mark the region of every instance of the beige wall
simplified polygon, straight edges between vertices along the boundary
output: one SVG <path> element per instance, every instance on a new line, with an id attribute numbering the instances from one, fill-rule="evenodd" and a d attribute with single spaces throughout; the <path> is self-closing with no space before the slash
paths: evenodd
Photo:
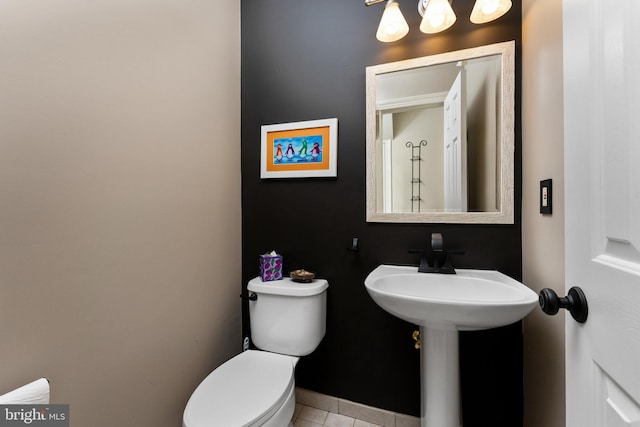
<path id="1" fill-rule="evenodd" d="M 418 204 L 411 201 L 413 186 L 417 196 L 418 186 L 411 183 L 413 173 L 421 178 L 420 189 L 420 211 L 442 211 L 444 207 L 444 166 L 442 160 L 444 156 L 444 135 L 443 120 L 444 110 L 443 106 L 414 109 L 393 114 L 394 139 L 392 143 L 392 154 L 393 212 L 412 212 L 412 204 L 417 212 Z M 420 151 L 406 146 L 406 142 L 411 142 L 417 147 L 422 140 L 426 140 L 428 145 L 420 147 Z M 420 164 L 411 162 L 411 156 L 419 153 L 421 157 Z"/>
<path id="2" fill-rule="evenodd" d="M 564 292 L 564 215 L 563 170 L 562 37 L 562 0 L 523 0 L 523 83 L 522 106 L 523 140 L 523 281 L 537 292 L 544 287 L 554 288 L 558 293 Z M 565 425 L 564 358 L 564 318 L 562 314 L 552 317 L 545 315 L 537 308 L 525 321 L 525 427 L 561 427 Z M 553 178 L 553 216 L 539 215 L 539 180 Z"/>
<path id="3" fill-rule="evenodd" d="M 240 349 L 240 86 L 239 1 L 169 0 L 3 0 L 0 9 L 0 394 L 43 375 L 51 380 L 52 403 L 70 403 L 72 426 L 180 426 L 183 407 L 194 387 L 212 368 Z"/>
<path id="4" fill-rule="evenodd" d="M 467 100 L 467 127 L 468 173 L 470 177 L 468 187 L 468 210 L 473 211 L 495 212 L 500 210 L 500 203 L 496 189 L 500 180 L 499 160 L 501 155 L 497 142 L 500 137 L 498 133 L 502 126 L 498 113 L 501 109 L 500 97 L 495 95 L 500 93 L 502 72 L 500 58 L 496 56 L 492 61 L 486 61 L 470 62 L 467 66 L 466 82 Z"/>

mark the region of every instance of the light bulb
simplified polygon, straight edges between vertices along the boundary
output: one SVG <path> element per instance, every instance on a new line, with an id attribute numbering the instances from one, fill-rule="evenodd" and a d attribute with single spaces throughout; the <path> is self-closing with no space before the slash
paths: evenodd
<path id="1" fill-rule="evenodd" d="M 477 24 L 481 24 L 489 22 L 499 18 L 509 11 L 512 5 L 511 0 L 476 0 L 470 18 L 471 22 Z"/>
<path id="2" fill-rule="evenodd" d="M 488 15 L 495 13 L 498 8 L 499 4 L 500 3 L 496 0 L 486 2 L 482 7 L 482 10 L 483 14 Z"/>
<path id="3" fill-rule="evenodd" d="M 456 21 L 456 17 L 448 0 L 429 0 L 429 1 L 424 12 L 423 18 L 420 25 L 420 30 L 424 33 L 430 34 L 443 31 L 450 27 Z"/>
<path id="4" fill-rule="evenodd" d="M 435 14 L 429 18 L 430 25 L 434 28 L 438 28 L 439 27 L 444 23 L 445 19 L 445 15 L 442 13 L 438 14 Z"/>
<path id="5" fill-rule="evenodd" d="M 376 38 L 380 41 L 385 42 L 392 42 L 403 38 L 408 33 L 409 28 L 407 23 L 399 8 L 398 3 L 394 0 L 389 0 L 385 7 L 385 9 L 376 34 Z"/>

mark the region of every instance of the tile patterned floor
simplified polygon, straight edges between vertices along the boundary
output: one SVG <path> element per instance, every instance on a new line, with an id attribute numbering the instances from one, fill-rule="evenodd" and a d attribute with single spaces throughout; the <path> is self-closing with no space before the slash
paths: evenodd
<path id="1" fill-rule="evenodd" d="M 296 388 L 296 407 L 292 423 L 294 427 L 420 427 L 420 418 L 380 409 L 347 400 L 326 395 L 303 389 Z"/>
<path id="2" fill-rule="evenodd" d="M 311 407 L 297 404 L 293 419 L 293 426 L 296 427 L 382 427 L 376 424 L 372 424 L 367 422 L 343 415 L 334 413 Z"/>

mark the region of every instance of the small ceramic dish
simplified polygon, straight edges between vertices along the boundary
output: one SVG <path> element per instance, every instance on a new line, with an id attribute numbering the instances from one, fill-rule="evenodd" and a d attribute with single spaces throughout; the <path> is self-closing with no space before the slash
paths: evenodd
<path id="1" fill-rule="evenodd" d="M 298 282 L 307 283 L 312 281 L 315 276 L 315 273 L 307 271 L 303 269 L 299 269 L 290 272 L 290 276 L 293 281 Z"/>

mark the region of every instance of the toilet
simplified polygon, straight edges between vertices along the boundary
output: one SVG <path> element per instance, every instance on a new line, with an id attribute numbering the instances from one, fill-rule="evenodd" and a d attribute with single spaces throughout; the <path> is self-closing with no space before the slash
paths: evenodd
<path id="1" fill-rule="evenodd" d="M 276 281 L 264 282 L 258 277 L 249 281 L 247 288 L 250 296 L 249 311 L 252 341 L 259 350 L 247 350 L 229 360 L 210 373 L 199 385 L 190 397 L 183 414 L 183 427 L 290 427 L 295 407 L 295 392 L 294 371 L 299 357 L 309 354 L 317 348 L 326 331 L 326 290 L 329 284 L 323 279 L 316 279 L 309 283 L 298 283 L 288 278 Z"/>

